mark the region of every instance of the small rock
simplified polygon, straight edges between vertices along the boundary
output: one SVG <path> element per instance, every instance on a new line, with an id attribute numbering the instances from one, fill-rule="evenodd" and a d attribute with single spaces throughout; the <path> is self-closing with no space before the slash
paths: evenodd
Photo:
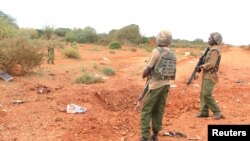
<path id="1" fill-rule="evenodd" d="M 61 118 L 57 118 L 56 117 L 55 122 L 63 121 L 63 119 Z"/>
<path id="2" fill-rule="evenodd" d="M 123 131 L 122 134 L 124 136 L 128 135 L 127 134 L 127 132 Z"/>

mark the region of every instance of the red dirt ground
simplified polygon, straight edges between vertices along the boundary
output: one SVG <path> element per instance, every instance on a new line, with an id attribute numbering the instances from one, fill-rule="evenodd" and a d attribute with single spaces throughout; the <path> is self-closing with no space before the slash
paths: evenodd
<path id="1" fill-rule="evenodd" d="M 57 49 L 56 54 L 55 65 L 49 65 L 45 63 L 33 73 L 22 77 L 15 77 L 14 81 L 8 83 L 0 80 L 0 141 L 138 141 L 139 137 L 139 113 L 135 109 L 135 102 L 143 87 L 145 80 L 141 80 L 141 72 L 150 54 L 141 48 L 135 50 L 130 47 L 125 47 L 121 50 L 115 51 L 115 54 L 110 52 L 107 48 L 91 45 L 82 45 L 78 48 L 82 56 L 80 60 L 66 59 Z M 164 126 L 161 133 L 169 131 L 178 131 L 186 134 L 188 138 L 201 137 L 200 141 L 207 141 L 207 124 L 250 124 L 250 94 L 250 63 L 248 62 L 250 58 L 250 51 L 239 48 L 222 48 L 222 58 L 221 67 L 219 72 L 220 80 L 214 91 L 214 96 L 226 119 L 218 120 L 214 120 L 210 117 L 206 119 L 199 119 L 195 117 L 199 109 L 199 105 L 200 79 L 194 81 L 188 88 L 187 92 L 183 91 L 187 81 L 198 59 L 193 57 L 183 57 L 180 53 L 188 49 L 176 49 L 179 57 L 177 72 L 177 80 L 171 83 L 178 86 L 175 88 L 171 88 L 167 101 L 163 122 Z M 108 77 L 105 83 L 91 84 L 75 84 L 73 81 L 83 73 L 81 71 L 83 67 L 89 72 L 94 72 L 103 75 L 100 70 L 105 66 L 113 67 L 116 71 L 116 75 Z M 69 114 L 65 112 L 66 105 L 73 103 L 88 108 L 88 110 L 85 114 Z M 47 94 L 38 94 L 37 89 L 40 85 L 46 86 L 52 91 Z M 183 141 L 188 139 L 163 136 L 161 136 L 160 141 Z M 22 100 L 26 103 L 18 104 L 13 104 L 12 100 Z M 97 65 L 97 69 L 93 68 L 94 63 Z"/>

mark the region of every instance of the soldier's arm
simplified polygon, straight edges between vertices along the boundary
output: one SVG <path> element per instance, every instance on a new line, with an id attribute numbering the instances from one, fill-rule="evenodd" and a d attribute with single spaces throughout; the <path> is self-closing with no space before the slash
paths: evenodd
<path id="1" fill-rule="evenodd" d="M 215 50 L 214 49 L 211 53 L 211 55 L 208 61 L 206 61 L 208 62 L 204 64 L 201 66 L 205 69 L 209 69 L 215 67 L 216 64 L 219 57 L 219 55 L 217 51 Z"/>
<path id="2" fill-rule="evenodd" d="M 153 68 L 154 65 L 159 55 L 159 51 L 156 49 L 155 48 L 152 52 L 150 59 L 147 65 L 147 67 L 152 68 Z"/>

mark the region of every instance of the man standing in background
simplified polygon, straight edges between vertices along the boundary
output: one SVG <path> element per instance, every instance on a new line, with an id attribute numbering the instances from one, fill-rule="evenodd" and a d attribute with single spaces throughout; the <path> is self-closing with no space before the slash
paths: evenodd
<path id="1" fill-rule="evenodd" d="M 169 47 L 172 41 L 172 35 L 169 31 L 163 30 L 157 35 L 156 42 L 158 46 L 154 49 L 152 53 L 149 61 L 147 65 L 142 74 L 142 78 L 148 77 L 149 79 L 148 90 L 145 96 L 141 111 L 141 119 L 140 123 L 141 137 L 140 141 L 158 141 L 158 133 L 162 128 L 162 122 L 166 101 L 168 95 L 169 87 L 170 87 L 169 80 L 174 80 L 176 72 L 176 58 L 175 54 Z M 150 124 L 152 121 L 152 131 L 153 133 L 150 137 Z"/>
<path id="2" fill-rule="evenodd" d="M 201 93 L 200 98 L 200 111 L 198 115 L 196 117 L 200 118 L 204 118 L 209 117 L 209 109 L 214 113 L 213 118 L 217 120 L 225 117 L 222 115 L 220 110 L 216 103 L 216 102 L 212 96 L 212 92 L 216 83 L 218 82 L 218 77 L 217 73 L 219 68 L 221 57 L 219 46 L 222 42 L 222 37 L 220 33 L 216 32 L 210 34 L 210 36 L 208 40 L 208 44 L 210 45 L 208 54 L 205 57 L 205 62 L 203 65 L 199 66 L 196 68 L 198 72 L 202 72 L 200 71 L 203 70 L 202 81 Z"/>
<path id="3" fill-rule="evenodd" d="M 52 47 L 48 47 L 48 58 L 47 63 L 49 64 L 51 64 L 49 63 L 54 64 L 54 48 Z"/>

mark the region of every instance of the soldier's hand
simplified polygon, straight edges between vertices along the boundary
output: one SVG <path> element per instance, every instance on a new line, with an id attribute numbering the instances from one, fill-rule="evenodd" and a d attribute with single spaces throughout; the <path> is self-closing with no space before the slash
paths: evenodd
<path id="1" fill-rule="evenodd" d="M 143 80 L 145 77 L 148 77 L 152 69 L 152 68 L 147 67 L 147 68 L 144 69 L 142 76 Z"/>
<path id="2" fill-rule="evenodd" d="M 196 70 L 196 72 L 200 73 L 203 67 L 201 66 L 199 66 L 195 68 Z"/>
<path id="3" fill-rule="evenodd" d="M 141 105 L 140 101 L 138 101 L 135 108 L 136 111 L 139 111 L 141 107 Z"/>

